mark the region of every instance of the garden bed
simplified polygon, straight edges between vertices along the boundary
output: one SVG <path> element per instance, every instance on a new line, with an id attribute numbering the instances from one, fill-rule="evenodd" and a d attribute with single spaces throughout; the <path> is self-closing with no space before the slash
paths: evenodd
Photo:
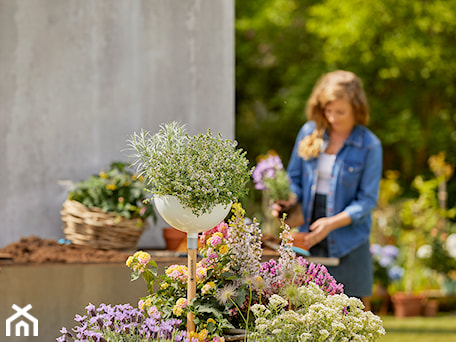
<path id="1" fill-rule="evenodd" d="M 132 251 L 102 250 L 87 246 L 71 244 L 59 244 L 57 241 L 49 239 L 42 239 L 38 237 L 32 236 L 20 239 L 20 241 L 12 243 L 0 249 L 0 259 L 2 264 L 8 263 L 21 264 L 65 263 L 71 264 L 76 263 L 124 263 Z"/>

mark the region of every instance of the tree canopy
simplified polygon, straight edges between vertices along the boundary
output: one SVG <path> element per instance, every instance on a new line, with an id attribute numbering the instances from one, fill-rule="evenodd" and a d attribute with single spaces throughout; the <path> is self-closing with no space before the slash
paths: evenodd
<path id="1" fill-rule="evenodd" d="M 276 150 L 286 165 L 299 128 L 306 120 L 304 110 L 305 104 L 315 82 L 324 73 L 338 69 L 354 71 L 363 81 L 370 105 L 371 117 L 369 128 L 382 140 L 384 151 L 384 169 L 400 170 L 402 180 L 408 182 L 418 173 L 426 171 L 429 156 L 445 150 L 449 164 L 456 165 L 456 61 L 456 1 L 373 0 L 369 1 L 349 0 L 345 1 L 335 0 L 312 1 L 306 0 L 253 0 L 249 1 L 236 1 L 236 135 L 240 145 L 248 151 L 250 160 L 255 163 L 255 158 L 271 149 Z"/>

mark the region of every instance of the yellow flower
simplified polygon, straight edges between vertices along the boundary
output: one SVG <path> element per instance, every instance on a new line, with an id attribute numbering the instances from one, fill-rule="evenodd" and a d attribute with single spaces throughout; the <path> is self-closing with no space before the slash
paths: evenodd
<path id="1" fill-rule="evenodd" d="M 143 254 L 143 251 L 138 251 L 134 253 L 133 257 L 137 259 L 142 252 Z"/>
<path id="2" fill-rule="evenodd" d="M 212 235 L 213 236 L 219 236 L 220 238 L 224 238 L 223 234 L 221 232 L 217 232 Z"/>
<path id="3" fill-rule="evenodd" d="M 141 252 L 137 257 L 138 260 L 140 264 L 145 265 L 150 261 L 151 257 L 148 253 L 144 252 Z"/>
<path id="4" fill-rule="evenodd" d="M 229 251 L 229 247 L 227 245 L 223 245 L 219 247 L 219 250 L 220 254 L 224 255 L 225 254 Z"/>
<path id="5" fill-rule="evenodd" d="M 210 290 L 215 288 L 215 283 L 213 282 L 209 282 L 207 283 L 203 286 L 201 290 L 202 294 L 207 294 Z"/>
<path id="6" fill-rule="evenodd" d="M 182 309 L 182 308 L 178 306 L 174 306 L 173 310 L 173 314 L 177 316 L 180 316 L 181 315 L 183 310 Z"/>
<path id="7" fill-rule="evenodd" d="M 198 333 L 197 333 L 193 331 L 191 332 L 190 332 L 188 336 L 190 340 L 193 338 L 199 339 L 198 338 Z"/>
<path id="8" fill-rule="evenodd" d="M 201 330 L 198 334 L 198 340 L 200 341 L 204 341 L 208 335 L 208 333 L 207 329 L 205 329 Z"/>
<path id="9" fill-rule="evenodd" d="M 179 298 L 176 303 L 176 306 L 178 306 L 182 308 L 186 307 L 187 305 L 187 299 L 185 298 Z"/>
<path id="10" fill-rule="evenodd" d="M 127 260 L 126 261 L 126 266 L 130 267 L 134 259 L 133 256 L 129 256 Z"/>
<path id="11" fill-rule="evenodd" d="M 99 174 L 100 177 L 104 179 L 108 178 L 108 175 L 103 171 L 102 170 Z"/>
<path id="12" fill-rule="evenodd" d="M 152 301 L 152 299 L 151 298 L 147 298 L 145 302 L 145 303 L 147 306 L 151 305 Z"/>
<path id="13" fill-rule="evenodd" d="M 162 288 L 160 289 L 165 289 L 169 287 L 170 285 L 170 284 L 165 282 L 163 283 L 162 283 L 160 287 Z"/>
<path id="14" fill-rule="evenodd" d="M 116 189 L 116 185 L 114 184 L 106 184 L 106 186 L 105 186 L 107 190 L 114 190 Z"/>
<path id="15" fill-rule="evenodd" d="M 213 323 L 215 326 L 216 322 L 214 319 L 210 318 L 207 320 L 208 325 L 209 323 Z"/>

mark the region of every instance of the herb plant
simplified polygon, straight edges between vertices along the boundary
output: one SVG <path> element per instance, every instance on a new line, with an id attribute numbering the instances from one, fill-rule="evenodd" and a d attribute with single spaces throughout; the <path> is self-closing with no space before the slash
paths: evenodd
<path id="1" fill-rule="evenodd" d="M 250 179 L 251 171 L 248 166 L 249 162 L 245 156 L 246 152 L 236 148 L 238 142 L 222 139 L 221 134 L 214 136 L 209 129 L 206 134 L 188 135 L 185 131 L 185 126 L 179 123 L 173 122 L 161 126 L 159 131 L 154 136 L 143 130 L 139 133 L 134 133 L 128 141 L 130 149 L 134 151 L 132 164 L 140 175 L 146 178 L 148 190 L 155 196 L 173 195 L 177 197 L 183 206 L 190 208 L 196 216 L 210 211 L 217 204 L 229 205 L 245 195 L 248 191 L 247 183 Z"/>

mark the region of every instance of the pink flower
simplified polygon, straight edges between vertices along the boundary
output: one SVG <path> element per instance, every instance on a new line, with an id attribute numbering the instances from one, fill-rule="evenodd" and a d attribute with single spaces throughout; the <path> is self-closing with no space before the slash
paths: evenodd
<path id="1" fill-rule="evenodd" d="M 151 257 L 148 253 L 144 252 L 141 252 L 137 257 L 140 264 L 145 265 L 150 261 Z"/>
<path id="2" fill-rule="evenodd" d="M 210 241 L 211 246 L 215 247 L 220 244 L 222 243 L 222 238 L 219 236 L 213 236 Z"/>
<path id="3" fill-rule="evenodd" d="M 215 252 L 210 253 L 207 257 L 209 259 L 216 259 L 218 258 L 218 254 Z"/>

